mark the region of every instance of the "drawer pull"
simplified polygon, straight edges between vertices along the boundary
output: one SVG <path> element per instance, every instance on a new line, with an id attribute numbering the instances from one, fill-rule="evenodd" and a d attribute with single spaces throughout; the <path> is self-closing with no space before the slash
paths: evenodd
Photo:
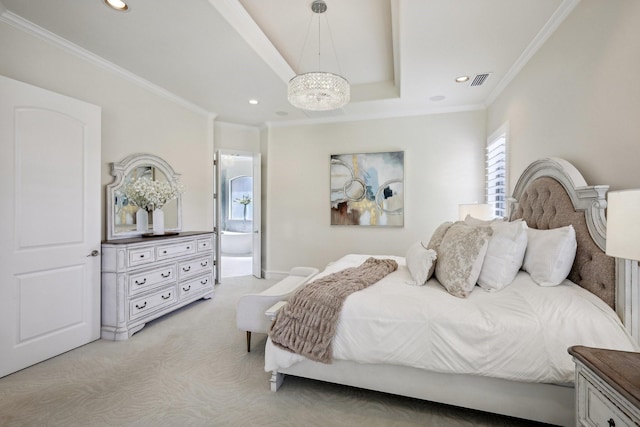
<path id="1" fill-rule="evenodd" d="M 138 285 L 144 285 L 146 283 L 147 279 L 145 276 L 144 281 L 143 279 L 140 283 L 138 280 L 135 280 L 135 284 Z"/>
<path id="2" fill-rule="evenodd" d="M 170 298 L 171 297 L 171 293 L 170 292 L 167 296 L 163 295 L 161 296 L 163 300 L 164 299 L 165 300 Z"/>
<path id="3" fill-rule="evenodd" d="M 201 280 L 200 282 L 202 285 L 206 285 L 208 283 L 208 279 L 203 279 L 205 280 Z"/>
<path id="4" fill-rule="evenodd" d="M 144 304 L 140 305 L 136 304 L 135 307 L 138 309 L 142 309 L 146 307 L 147 303 L 145 300 Z"/>
<path id="5" fill-rule="evenodd" d="M 142 254 L 138 256 L 141 258 L 144 258 L 145 256 L 146 255 Z"/>
<path id="6" fill-rule="evenodd" d="M 611 418 L 607 421 L 609 426 L 610 427 L 615 427 L 615 421 Z"/>
<path id="7" fill-rule="evenodd" d="M 192 266 L 187 266 L 189 267 L 184 267 L 181 269 L 185 272 L 186 272 L 190 271 L 191 267 Z"/>
<path id="8" fill-rule="evenodd" d="M 181 288 L 184 289 L 182 290 L 186 292 L 190 290 L 191 286 L 189 285 L 188 287 L 184 288 L 185 287 Z"/>
<path id="9" fill-rule="evenodd" d="M 162 253 L 164 254 L 167 254 L 167 251 L 165 250 L 164 249 Z"/>
<path id="10" fill-rule="evenodd" d="M 208 265 L 208 261 L 203 261 L 205 262 L 201 262 L 200 264 L 202 267 L 206 267 Z"/>
<path id="11" fill-rule="evenodd" d="M 189 250 L 190 248 L 190 246 L 187 246 L 186 249 Z"/>
<path id="12" fill-rule="evenodd" d="M 165 274 L 166 273 L 161 273 L 161 276 L 164 278 L 169 278 L 167 277 L 171 276 L 171 272 L 170 271 L 168 272 Z"/>

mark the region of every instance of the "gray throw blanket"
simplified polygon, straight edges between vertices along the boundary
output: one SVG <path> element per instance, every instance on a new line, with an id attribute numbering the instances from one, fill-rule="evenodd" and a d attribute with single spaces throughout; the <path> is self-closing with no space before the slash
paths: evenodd
<path id="1" fill-rule="evenodd" d="M 372 285 L 397 269 L 397 264 L 394 260 L 384 259 L 368 258 L 364 263 L 357 267 L 348 268 L 321 278 L 303 287 L 294 294 L 287 305 L 280 311 L 270 328 L 269 335 L 274 344 L 284 349 L 304 356 L 312 360 L 324 363 L 332 363 L 332 341 L 336 331 L 337 322 L 345 299 L 351 294 Z"/>

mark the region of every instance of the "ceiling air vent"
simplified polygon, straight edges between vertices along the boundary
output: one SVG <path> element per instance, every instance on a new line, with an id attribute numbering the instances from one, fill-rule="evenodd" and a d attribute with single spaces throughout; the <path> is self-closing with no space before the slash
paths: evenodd
<path id="1" fill-rule="evenodd" d="M 486 73 L 482 74 L 479 74 L 475 76 L 470 84 L 471 87 L 476 86 L 481 86 L 487 79 L 490 75 L 490 73 Z"/>

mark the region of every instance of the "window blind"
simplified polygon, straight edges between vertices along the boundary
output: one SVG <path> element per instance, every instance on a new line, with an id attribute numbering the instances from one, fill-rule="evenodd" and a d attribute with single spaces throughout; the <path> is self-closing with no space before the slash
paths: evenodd
<path id="1" fill-rule="evenodd" d="M 489 142 L 486 149 L 485 176 L 486 202 L 493 206 L 494 213 L 495 217 L 502 218 L 506 217 L 507 209 L 507 197 L 506 193 L 507 187 L 507 173 L 506 136 L 502 135 Z"/>

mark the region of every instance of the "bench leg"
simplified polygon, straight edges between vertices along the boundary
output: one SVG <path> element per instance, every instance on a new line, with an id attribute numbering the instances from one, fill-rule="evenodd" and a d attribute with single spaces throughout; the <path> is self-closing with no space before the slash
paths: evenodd
<path id="1" fill-rule="evenodd" d="M 246 332 L 247 348 L 247 352 L 250 352 L 251 342 L 251 332 L 249 331 Z"/>

